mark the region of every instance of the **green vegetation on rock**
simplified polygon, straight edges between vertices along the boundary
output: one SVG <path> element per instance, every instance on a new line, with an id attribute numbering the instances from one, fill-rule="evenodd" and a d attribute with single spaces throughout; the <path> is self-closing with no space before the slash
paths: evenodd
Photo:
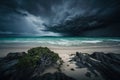
<path id="1" fill-rule="evenodd" d="M 48 66 L 55 63 L 59 60 L 60 60 L 60 58 L 58 54 L 56 53 L 55 53 L 46 47 L 37 47 L 33 48 L 29 50 L 28 51 L 27 55 L 23 56 L 25 57 L 20 58 L 18 64 L 17 64 L 19 68 L 27 68 L 32 67 L 33 68 L 37 66 L 37 65 L 41 65 Z"/>

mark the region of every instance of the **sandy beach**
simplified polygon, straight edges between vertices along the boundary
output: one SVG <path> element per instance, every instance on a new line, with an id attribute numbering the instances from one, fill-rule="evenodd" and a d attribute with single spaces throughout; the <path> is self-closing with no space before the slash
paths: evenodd
<path id="1" fill-rule="evenodd" d="M 57 46 L 41 46 L 43 47 L 47 47 L 51 49 L 53 51 L 59 54 L 69 54 L 67 55 L 72 54 L 73 54 L 78 51 L 79 52 L 87 53 L 92 54 L 94 52 L 107 52 L 105 53 L 110 52 L 118 53 L 119 55 L 120 50 L 119 46 L 104 46 L 106 47 L 102 46 L 85 46 L 73 47 L 75 46 L 71 47 Z M 17 45 L 14 45 L 10 46 L 12 45 L 0 46 L 0 50 L 1 54 L 0 52 L 0 57 L 2 57 L 6 55 L 11 52 L 27 52 L 28 49 L 35 47 L 39 47 L 41 45 L 24 45 L 26 46 L 22 45 L 19 45 L 15 44 Z"/>

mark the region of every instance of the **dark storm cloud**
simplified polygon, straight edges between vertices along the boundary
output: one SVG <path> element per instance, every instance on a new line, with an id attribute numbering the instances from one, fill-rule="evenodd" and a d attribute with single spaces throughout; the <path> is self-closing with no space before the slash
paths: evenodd
<path id="1" fill-rule="evenodd" d="M 73 36 L 120 36 L 119 33 L 120 27 L 119 29 L 120 23 L 119 25 L 120 21 L 120 1 L 118 0 L 108 0 L 110 1 L 102 0 L 1 0 L 0 3 L 0 34 L 5 34 L 14 35 L 12 34 L 21 35 L 34 35 L 47 36 L 45 35 L 54 36 L 62 35 Z"/>
<path id="2" fill-rule="evenodd" d="M 119 34 L 120 34 L 120 16 L 120 1 L 118 0 L 114 1 L 114 0 L 105 1 L 101 0 L 90 0 L 92 1 L 86 0 L 79 0 L 79 2 L 75 0 L 76 1 L 67 2 L 69 3 L 64 6 L 60 6 L 62 9 L 60 13 L 59 10 L 60 9 L 54 9 L 57 10 L 59 11 L 56 11 L 60 16 L 57 15 L 57 16 L 55 20 L 59 22 L 51 27 L 48 27 L 48 31 L 49 30 L 56 32 L 62 33 L 63 35 L 72 36 L 120 36 Z"/>
<path id="3" fill-rule="evenodd" d="M 9 35 L 32 35 L 45 36 L 49 35 L 54 36 L 59 35 L 59 34 L 48 31 L 46 32 L 44 31 L 45 27 L 41 24 L 48 21 L 45 21 L 43 14 L 46 15 L 49 13 L 45 13 L 48 11 L 48 7 L 44 4 L 43 3 L 42 1 L 38 0 L 11 0 L 7 1 L 9 0 L 3 0 L 2 2 L 1 0 L 0 6 L 1 10 L 0 8 L 0 34 L 4 35 L 8 34 Z M 47 9 L 45 10 L 46 12 L 38 10 L 40 9 L 38 8 L 42 5 L 44 5 L 43 8 Z"/>

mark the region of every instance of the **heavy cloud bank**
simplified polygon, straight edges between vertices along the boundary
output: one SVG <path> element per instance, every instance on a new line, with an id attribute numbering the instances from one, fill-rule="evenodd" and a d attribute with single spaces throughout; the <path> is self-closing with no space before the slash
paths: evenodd
<path id="1" fill-rule="evenodd" d="M 0 36 L 14 35 L 19 36 L 26 36 L 30 35 L 35 36 L 112 36 L 119 37 L 120 35 L 120 10 L 120 1 L 118 0 L 108 0 L 110 1 L 102 0 L 1 0 L 0 3 Z"/>

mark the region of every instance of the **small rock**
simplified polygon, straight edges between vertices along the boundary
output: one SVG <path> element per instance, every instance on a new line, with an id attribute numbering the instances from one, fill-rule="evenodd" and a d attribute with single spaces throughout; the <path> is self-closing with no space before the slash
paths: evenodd
<path id="1" fill-rule="evenodd" d="M 88 72 L 84 75 L 90 78 L 91 77 L 91 73 L 89 72 Z"/>
<path id="2" fill-rule="evenodd" d="M 76 55 L 74 54 L 70 54 L 70 56 Z"/>
<path id="3" fill-rule="evenodd" d="M 71 68 L 71 71 L 75 71 L 75 69 L 73 68 Z"/>

